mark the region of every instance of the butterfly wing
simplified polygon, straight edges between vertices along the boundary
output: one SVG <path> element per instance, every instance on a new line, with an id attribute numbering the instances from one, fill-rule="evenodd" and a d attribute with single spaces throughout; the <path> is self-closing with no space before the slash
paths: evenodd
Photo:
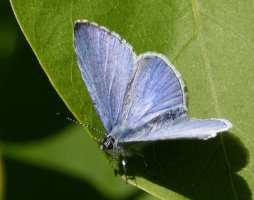
<path id="1" fill-rule="evenodd" d="M 121 112 L 124 97 L 133 72 L 134 61 L 135 55 L 133 54 L 131 46 L 129 45 L 117 35 L 104 28 L 100 27 L 96 24 L 85 21 L 78 21 L 75 23 L 74 34 L 74 41 L 75 49 L 78 60 L 78 65 L 87 88 L 96 110 L 108 134 L 115 125 Z"/>
<path id="2" fill-rule="evenodd" d="M 222 119 L 212 119 L 202 120 L 189 118 L 185 115 L 175 120 L 169 121 L 163 121 L 154 123 L 147 126 L 140 130 L 135 132 L 131 137 L 126 137 L 120 142 L 144 142 L 161 140 L 180 139 L 203 139 L 205 140 L 216 136 L 220 132 L 226 131 L 232 127 L 232 124 L 228 120 Z"/>
<path id="3" fill-rule="evenodd" d="M 152 53 L 146 53 L 138 57 L 136 64 L 136 71 L 133 78 L 130 86 L 125 97 L 123 110 L 122 114 L 120 118 L 122 124 L 134 128 L 138 126 L 142 126 L 154 118 L 158 116 L 167 111 L 171 110 L 175 108 L 186 108 L 186 103 L 184 91 L 184 85 L 180 75 L 174 67 L 167 59 L 162 56 L 158 54 Z"/>
<path id="4" fill-rule="evenodd" d="M 147 53 L 140 56 L 137 61 L 137 70 L 125 97 L 123 111 L 121 116 L 122 124 L 126 127 L 128 134 L 124 134 L 119 140 L 119 143 L 133 142 L 140 142 L 161 140 L 190 138 L 207 139 L 216 136 L 217 133 L 225 131 L 231 128 L 232 124 L 228 121 L 223 119 L 212 119 L 202 120 L 189 118 L 186 113 L 187 112 L 183 81 L 174 66 L 167 61 L 167 59 L 160 55 L 151 53 Z"/>

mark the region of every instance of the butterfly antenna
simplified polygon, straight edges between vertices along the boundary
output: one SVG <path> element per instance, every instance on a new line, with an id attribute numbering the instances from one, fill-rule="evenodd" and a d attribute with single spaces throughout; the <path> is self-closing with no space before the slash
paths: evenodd
<path id="1" fill-rule="evenodd" d="M 100 134 L 105 134 L 104 132 L 98 129 L 88 125 L 80 122 L 75 119 L 71 118 L 67 116 L 66 115 L 65 119 L 71 122 L 82 126 L 86 128 L 94 131 Z M 98 142 L 102 141 L 101 140 L 95 137 L 91 136 L 92 138 Z M 55 114 L 60 115 L 62 114 L 58 112 L 58 113 Z"/>

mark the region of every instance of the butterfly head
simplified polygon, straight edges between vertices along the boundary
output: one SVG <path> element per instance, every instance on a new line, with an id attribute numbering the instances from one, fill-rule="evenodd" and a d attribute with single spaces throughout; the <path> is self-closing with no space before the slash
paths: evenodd
<path id="1" fill-rule="evenodd" d="M 104 151 L 108 150 L 113 149 L 115 141 L 115 140 L 112 136 L 108 136 L 106 137 L 101 141 L 100 145 L 100 149 Z"/>

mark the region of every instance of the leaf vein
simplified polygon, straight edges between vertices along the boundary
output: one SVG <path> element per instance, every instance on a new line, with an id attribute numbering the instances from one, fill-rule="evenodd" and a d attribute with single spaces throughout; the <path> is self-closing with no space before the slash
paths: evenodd
<path id="1" fill-rule="evenodd" d="M 200 12 L 198 3 L 197 1 L 199 0 L 191 0 L 192 5 L 192 9 L 195 23 L 197 36 L 197 40 L 199 44 L 204 62 L 205 69 L 207 74 L 209 83 L 211 90 L 211 94 L 213 98 L 215 109 L 217 115 L 220 115 L 220 111 L 218 101 L 217 95 L 216 95 L 214 83 L 212 73 L 210 62 L 208 56 L 205 45 L 204 37 L 202 32 L 200 28 L 201 27 L 200 22 Z M 234 194 L 234 198 L 237 200 L 238 198 L 236 194 L 235 188 L 232 175 L 231 168 L 226 150 L 223 139 L 223 137 L 221 134 L 220 137 L 222 143 L 222 147 L 224 154 L 225 159 L 226 161 L 229 174 L 231 187 Z"/>
<path id="2" fill-rule="evenodd" d="M 172 60 L 173 63 L 176 61 L 181 54 L 191 43 L 197 36 L 197 34 L 193 34 L 185 43 L 179 50 L 178 52 Z"/>

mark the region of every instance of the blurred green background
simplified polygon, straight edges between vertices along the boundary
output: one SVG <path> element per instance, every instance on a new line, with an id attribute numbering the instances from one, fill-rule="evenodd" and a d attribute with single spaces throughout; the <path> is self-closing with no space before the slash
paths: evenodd
<path id="1" fill-rule="evenodd" d="M 112 169 L 104 157 L 91 139 L 82 127 L 75 125 L 56 115 L 58 111 L 67 116 L 72 116 L 51 85 L 47 77 L 43 71 L 19 27 L 12 10 L 9 1 L 0 1 L 0 84 L 1 90 L 0 107 L 0 140 L 1 138 L 0 155 L 1 159 L 0 164 L 0 191 L 2 199 L 24 199 L 28 200 L 37 199 L 136 199 L 142 199 L 155 198 L 128 184 L 126 185 L 124 180 L 120 177 L 114 177 Z"/>

